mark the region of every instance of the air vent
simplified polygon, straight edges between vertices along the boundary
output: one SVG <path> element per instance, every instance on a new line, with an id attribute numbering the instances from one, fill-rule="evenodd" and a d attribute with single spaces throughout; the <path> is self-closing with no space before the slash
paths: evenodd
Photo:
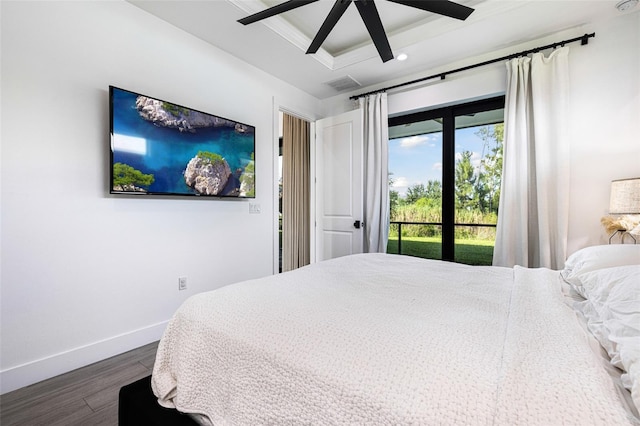
<path id="1" fill-rule="evenodd" d="M 347 75 L 347 76 L 334 80 L 324 83 L 339 92 L 359 88 L 361 87 L 361 84 L 354 80 L 351 76 Z"/>

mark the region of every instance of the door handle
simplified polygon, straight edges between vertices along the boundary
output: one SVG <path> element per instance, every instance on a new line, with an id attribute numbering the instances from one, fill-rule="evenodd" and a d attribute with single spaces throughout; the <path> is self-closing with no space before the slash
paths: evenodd
<path id="1" fill-rule="evenodd" d="M 353 225 L 356 229 L 361 229 L 359 228 L 364 227 L 364 222 L 359 220 L 356 220 Z"/>

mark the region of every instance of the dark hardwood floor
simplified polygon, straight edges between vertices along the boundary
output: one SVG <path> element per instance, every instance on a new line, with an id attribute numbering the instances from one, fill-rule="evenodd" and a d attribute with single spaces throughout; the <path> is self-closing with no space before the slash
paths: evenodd
<path id="1" fill-rule="evenodd" d="M 118 425 L 118 393 L 121 387 L 132 382 L 151 374 L 154 362 L 158 341 L 125 353 L 41 382 L 10 392 L 0 396 L 0 426 L 27 425 L 31 426 L 46 425 L 75 426 Z"/>

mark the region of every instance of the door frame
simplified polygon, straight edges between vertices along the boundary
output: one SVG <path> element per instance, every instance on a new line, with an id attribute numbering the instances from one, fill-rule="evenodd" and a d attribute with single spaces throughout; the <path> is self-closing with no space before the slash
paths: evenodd
<path id="1" fill-rule="evenodd" d="M 318 118 L 314 118 L 312 114 L 298 111 L 294 108 L 289 108 L 283 103 L 279 102 L 277 98 L 273 96 L 272 110 L 273 114 L 272 121 L 272 180 L 273 208 L 272 212 L 273 222 L 272 245 L 272 272 L 274 275 L 280 273 L 279 268 L 279 208 L 279 184 L 278 180 L 279 172 L 279 141 L 281 136 L 282 126 L 281 113 L 285 113 L 310 122 L 310 190 L 310 233 L 309 237 L 310 245 L 310 258 L 312 263 L 315 258 L 315 233 L 313 227 L 315 219 L 315 187 L 314 183 L 315 177 L 315 122 Z"/>

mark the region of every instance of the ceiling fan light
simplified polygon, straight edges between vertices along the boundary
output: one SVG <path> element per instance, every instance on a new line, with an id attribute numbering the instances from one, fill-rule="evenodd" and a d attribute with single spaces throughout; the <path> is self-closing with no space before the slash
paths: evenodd
<path id="1" fill-rule="evenodd" d="M 408 57 L 409 56 L 405 53 L 401 53 L 395 58 L 399 61 L 405 61 Z"/>
<path id="2" fill-rule="evenodd" d="M 378 52 L 383 63 L 395 59 L 374 0 L 335 0 L 333 7 L 315 36 L 306 52 L 308 54 L 316 53 L 338 21 L 351 3 L 355 4 L 374 45 Z M 475 9 L 447 0 L 389 0 L 389 1 L 440 15 L 462 20 L 466 19 Z M 250 24 L 319 0 L 288 0 L 284 2 L 267 8 L 237 21 L 245 25 Z M 639 0 L 622 0 L 636 2 Z M 404 59 L 398 59 L 401 61 L 409 57 L 405 55 Z"/>

